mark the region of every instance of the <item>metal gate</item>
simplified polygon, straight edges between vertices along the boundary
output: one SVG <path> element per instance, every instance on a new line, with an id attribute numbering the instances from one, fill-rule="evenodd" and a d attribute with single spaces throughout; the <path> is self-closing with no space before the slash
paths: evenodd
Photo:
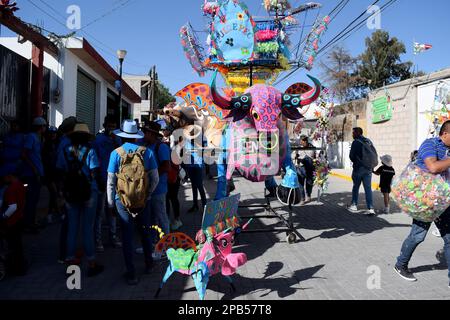
<path id="1" fill-rule="evenodd" d="M 14 120 L 19 120 L 23 128 L 26 130 L 30 122 L 31 113 L 30 110 L 30 83 L 31 65 L 30 61 L 3 46 L 0 45 L 0 135 L 4 135 L 9 130 L 7 121 Z"/>
<path id="2" fill-rule="evenodd" d="M 84 122 L 88 125 L 90 130 L 92 134 L 96 134 L 96 82 L 79 69 L 77 77 L 77 88 L 76 111 L 76 116 L 78 120 Z"/>

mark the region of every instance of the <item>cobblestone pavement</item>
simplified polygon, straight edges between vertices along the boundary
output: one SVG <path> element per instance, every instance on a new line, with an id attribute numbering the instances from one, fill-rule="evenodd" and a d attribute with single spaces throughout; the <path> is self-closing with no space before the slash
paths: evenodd
<path id="1" fill-rule="evenodd" d="M 410 267 L 416 274 L 418 282 L 408 283 L 397 276 L 392 269 L 403 241 L 409 232 L 411 219 L 395 210 L 393 214 L 370 217 L 360 214 L 349 213 L 345 208 L 350 201 L 351 183 L 331 176 L 329 192 L 322 198 L 322 204 L 315 202 L 303 207 L 295 208 L 294 223 L 305 240 L 294 244 L 286 243 L 286 233 L 247 233 L 240 236 L 234 252 L 246 252 L 248 261 L 233 278 L 238 291 L 233 294 L 224 278 L 216 276 L 210 280 L 206 300 L 235 299 L 244 300 L 289 299 L 309 300 L 350 299 L 376 300 L 385 299 L 450 299 L 446 265 L 438 262 L 434 254 L 443 246 L 442 240 L 430 234 L 413 256 Z M 124 270 L 121 250 L 107 247 L 105 253 L 99 254 L 98 258 L 106 267 L 104 273 L 94 278 L 82 277 L 82 289 L 73 291 L 66 289 L 66 268 L 57 263 L 57 254 L 59 225 L 48 226 L 38 236 L 25 236 L 27 256 L 31 263 L 29 274 L 22 278 L 8 278 L 0 282 L 0 299 L 59 299 L 63 300 L 82 299 L 152 299 L 167 266 L 167 262 L 161 262 L 151 275 L 139 274 L 140 280 L 138 286 L 129 286 L 120 278 Z M 162 290 L 159 299 L 198 299 L 193 282 L 190 278 L 175 273 Z M 251 183 L 237 177 L 236 181 L 237 191 L 241 193 L 242 204 L 263 204 L 263 184 Z M 186 214 L 181 217 L 185 224 L 181 230 L 193 236 L 200 226 L 202 217 L 200 213 Z M 273 226 L 283 226 L 277 219 L 258 219 L 251 224 L 250 228 Z M 190 205 L 191 193 L 189 185 L 180 190 L 180 197 L 188 200 L 181 205 L 184 213 Z M 207 186 L 208 197 L 213 197 L 215 181 L 209 179 Z M 261 213 L 262 209 L 242 209 L 241 215 Z M 140 271 L 144 271 L 142 257 L 136 254 L 135 259 Z M 274 201 L 272 205 L 279 213 L 286 212 L 283 206 Z M 376 206 L 382 207 L 381 195 L 375 192 Z M 378 285 L 373 272 L 380 275 L 379 289 L 368 289 Z"/>

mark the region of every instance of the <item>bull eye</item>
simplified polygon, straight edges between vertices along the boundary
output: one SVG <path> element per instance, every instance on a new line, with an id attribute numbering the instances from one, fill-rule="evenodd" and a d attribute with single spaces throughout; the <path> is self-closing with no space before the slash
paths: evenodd
<path id="1" fill-rule="evenodd" d="M 226 239 L 222 239 L 221 242 L 222 247 L 225 248 L 228 246 L 228 241 Z"/>
<path id="2" fill-rule="evenodd" d="M 235 242 L 234 239 L 234 237 L 232 237 L 231 240 L 231 245 L 233 246 Z"/>
<path id="3" fill-rule="evenodd" d="M 259 115 L 255 110 L 252 114 L 252 115 L 254 118 L 254 119 L 259 121 L 260 120 L 260 116 Z"/>
<path id="4" fill-rule="evenodd" d="M 241 98 L 242 102 L 247 103 L 249 100 L 250 99 L 246 96 L 242 96 Z"/>
<path id="5" fill-rule="evenodd" d="M 283 98 L 284 101 L 289 101 L 290 100 L 290 96 L 288 95 L 284 95 Z"/>
<path id="6" fill-rule="evenodd" d="M 240 102 L 236 102 L 234 105 L 235 108 L 240 108 L 241 107 L 241 103 Z"/>
<path id="7" fill-rule="evenodd" d="M 294 106 L 298 105 L 300 103 L 300 99 L 298 98 L 293 98 L 291 102 Z"/>

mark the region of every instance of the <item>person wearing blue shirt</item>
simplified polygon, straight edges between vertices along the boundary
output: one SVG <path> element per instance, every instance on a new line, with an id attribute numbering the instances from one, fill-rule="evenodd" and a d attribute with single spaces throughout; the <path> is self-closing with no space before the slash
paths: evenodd
<path id="1" fill-rule="evenodd" d="M 184 145 L 183 168 L 184 168 L 191 181 L 193 194 L 193 207 L 188 210 L 188 214 L 189 213 L 197 212 L 199 210 L 198 203 L 198 193 L 200 193 L 202 204 L 203 209 L 207 203 L 205 190 L 203 184 L 203 172 L 204 162 L 202 156 L 202 149 L 205 145 L 205 141 L 201 138 L 201 146 L 198 144 L 196 144 L 196 139 L 184 139 Z"/>
<path id="2" fill-rule="evenodd" d="M 145 139 L 147 146 L 153 153 L 158 164 L 159 182 L 151 197 L 151 203 L 148 208 L 151 208 L 151 214 L 157 225 L 161 227 L 162 231 L 166 234 L 170 234 L 170 225 L 166 208 L 166 195 L 168 191 L 168 173 L 170 169 L 170 150 L 169 146 L 161 141 L 162 136 L 160 133 L 161 125 L 155 122 L 151 122 L 146 126 L 144 127 Z"/>
<path id="3" fill-rule="evenodd" d="M 106 188 L 110 156 L 113 151 L 121 145 L 120 138 L 114 136 L 113 131 L 117 129 L 117 124 L 115 116 L 106 116 L 103 125 L 104 129 L 103 132 L 98 133 L 93 143 L 93 147 L 97 154 L 99 159 L 101 177 L 104 183 L 105 188 Z M 103 189 L 98 192 L 97 210 L 95 226 L 95 232 L 96 248 L 97 252 L 104 252 L 104 247 L 102 241 L 102 221 L 106 211 L 106 189 Z M 116 248 L 120 248 L 122 244 L 117 234 L 117 220 L 115 216 L 108 215 L 106 216 L 109 226 L 109 236 L 111 244 Z"/>
<path id="4" fill-rule="evenodd" d="M 442 176 L 450 183 L 450 177 L 449 173 L 450 167 L 450 120 L 443 124 L 438 137 L 426 140 L 421 146 L 415 163 L 423 170 L 434 174 L 438 174 Z M 410 281 L 418 281 L 408 267 L 409 262 L 416 248 L 424 241 L 432 223 L 427 223 L 415 220 L 414 219 L 410 234 L 404 242 L 402 246 L 400 255 L 394 268 L 395 272 L 404 279 Z M 444 250 L 448 268 L 449 286 L 450 289 L 450 207 L 438 218 L 434 222 L 439 230 L 445 245 Z"/>
<path id="5" fill-rule="evenodd" d="M 59 127 L 58 129 L 58 133 L 60 137 L 57 149 L 57 155 L 63 154 L 64 150 L 71 145 L 71 141 L 68 136 L 72 133 L 78 121 L 74 116 L 65 119 Z M 67 211 L 67 206 L 64 206 L 63 211 L 59 238 L 59 254 L 58 263 L 64 263 L 67 255 L 67 234 L 68 230 Z"/>
<path id="6" fill-rule="evenodd" d="M 153 267 L 152 246 L 151 238 L 152 228 L 150 210 L 146 208 L 134 218 L 125 207 L 116 193 L 117 183 L 117 175 L 120 171 L 121 161 L 121 157 L 119 153 L 120 148 L 115 150 L 111 154 L 108 169 L 107 191 L 108 209 L 110 215 L 114 215 L 114 207 L 115 205 L 120 218 L 122 232 L 123 250 L 124 258 L 127 271 L 124 276 L 129 285 L 135 285 L 139 282 L 136 276 L 136 270 L 133 261 L 134 248 L 133 243 L 133 238 L 134 222 L 136 222 L 141 238 L 143 248 L 146 267 L 146 273 L 150 273 Z M 122 139 L 123 144 L 121 147 L 125 153 L 129 153 L 136 152 L 140 147 L 137 141 L 143 138 L 144 134 L 139 130 L 136 122 L 132 120 L 125 120 L 122 125 L 121 129 L 114 131 L 114 134 Z M 152 151 L 147 148 L 143 154 L 144 166 L 149 175 L 149 182 L 147 208 L 149 204 L 151 195 L 157 187 L 159 181 L 158 166 Z"/>
<path id="7" fill-rule="evenodd" d="M 67 255 L 66 260 L 69 265 L 81 263 L 76 259 L 77 239 L 78 230 L 81 221 L 83 235 L 83 242 L 84 252 L 88 260 L 88 276 L 92 277 L 97 275 L 103 271 L 104 267 L 96 262 L 94 240 L 94 228 L 98 190 L 103 188 L 99 170 L 99 164 L 96 152 L 91 147 L 89 142 L 92 137 L 87 125 L 83 123 L 78 123 L 75 127 L 72 133 L 68 136 L 71 142 L 58 156 L 56 166 L 61 173 L 61 176 L 64 182 L 64 195 L 66 199 L 68 227 L 67 246 Z M 81 170 L 80 174 L 77 173 Z"/>
<path id="8" fill-rule="evenodd" d="M 5 170 L 16 173 L 20 173 L 22 160 L 22 152 L 24 147 L 25 139 L 25 134 L 21 132 L 20 123 L 16 120 L 10 122 L 10 131 L 4 138 L 1 145 L 0 154 L 0 166 Z"/>
<path id="9" fill-rule="evenodd" d="M 41 117 L 38 117 L 33 120 L 32 126 L 33 128 L 31 133 L 26 136 L 22 156 L 24 163 L 24 167 L 22 173 L 24 183 L 27 184 L 27 188 L 25 214 L 25 225 L 26 231 L 33 233 L 38 233 L 38 227 L 36 223 L 36 211 L 41 189 L 41 180 L 44 175 L 44 170 L 41 153 L 43 136 L 47 127 L 47 121 Z"/>

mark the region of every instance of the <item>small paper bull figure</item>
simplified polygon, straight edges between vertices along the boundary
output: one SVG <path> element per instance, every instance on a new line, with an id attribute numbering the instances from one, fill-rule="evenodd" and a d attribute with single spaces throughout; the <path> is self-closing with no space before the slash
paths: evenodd
<path id="1" fill-rule="evenodd" d="M 199 249 L 193 248 L 186 249 L 180 248 L 176 249 L 172 248 L 167 249 L 166 253 L 170 263 L 158 290 L 154 297 L 157 298 L 163 286 L 175 271 L 182 274 L 192 276 L 195 286 L 201 300 L 204 300 L 208 283 L 210 277 L 220 273 L 229 281 L 233 291 L 236 290 L 232 282 L 231 276 L 236 273 L 237 268 L 243 265 L 247 262 L 247 257 L 245 253 L 232 253 L 232 248 L 234 244 L 234 239 L 236 234 L 240 233 L 240 227 L 234 230 L 228 229 L 214 236 L 211 241 L 206 241 Z M 245 230 L 251 221 L 241 228 Z M 189 238 L 186 234 L 185 237 Z"/>

